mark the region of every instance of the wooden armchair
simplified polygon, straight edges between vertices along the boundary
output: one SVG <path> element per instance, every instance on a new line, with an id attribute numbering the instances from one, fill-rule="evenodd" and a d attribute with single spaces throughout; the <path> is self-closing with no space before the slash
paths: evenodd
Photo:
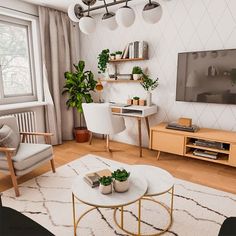
<path id="1" fill-rule="evenodd" d="M 0 171 L 7 174 L 10 174 L 14 188 L 16 196 L 20 195 L 18 186 L 17 182 L 17 178 L 32 171 L 34 169 L 40 166 L 49 160 L 51 163 L 51 167 L 53 172 L 55 172 L 55 167 L 53 157 L 53 150 L 51 144 L 51 136 L 54 134 L 48 133 L 39 133 L 25 132 L 19 133 L 17 123 L 15 117 L 9 116 L 7 117 L 0 117 L 0 127 L 4 124 L 8 126 L 21 137 L 21 142 L 17 151 L 17 153 L 15 148 L 5 147 L 0 147 Z M 44 136 L 45 144 L 39 144 L 25 143 L 25 140 L 28 135 Z"/>

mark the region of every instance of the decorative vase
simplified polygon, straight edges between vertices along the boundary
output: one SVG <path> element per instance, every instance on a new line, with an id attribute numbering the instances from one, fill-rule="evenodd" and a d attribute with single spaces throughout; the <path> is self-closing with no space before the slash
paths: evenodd
<path id="1" fill-rule="evenodd" d="M 127 105 L 132 105 L 133 104 L 133 100 L 132 99 L 128 99 L 127 101 Z"/>
<path id="2" fill-rule="evenodd" d="M 121 58 L 122 55 L 121 54 L 116 54 L 116 60 L 122 59 Z"/>
<path id="3" fill-rule="evenodd" d="M 106 186 L 101 184 L 99 186 L 99 190 L 102 194 L 107 195 L 105 194 L 110 194 L 112 191 L 112 184 Z"/>
<path id="4" fill-rule="evenodd" d="M 116 56 L 110 56 L 111 60 L 115 60 L 116 58 Z"/>
<path id="5" fill-rule="evenodd" d="M 128 191 L 129 187 L 129 179 L 125 180 L 127 181 L 123 181 L 121 182 L 117 180 L 114 180 L 114 184 L 113 182 L 114 189 L 116 192 L 120 192 L 120 193 Z"/>
<path id="6" fill-rule="evenodd" d="M 140 74 L 133 74 L 133 79 L 136 80 L 140 80 L 140 79 L 142 75 Z"/>
<path id="7" fill-rule="evenodd" d="M 147 106 L 152 106 L 152 93 L 148 91 L 147 94 L 147 99 L 146 97 L 147 102 Z"/>

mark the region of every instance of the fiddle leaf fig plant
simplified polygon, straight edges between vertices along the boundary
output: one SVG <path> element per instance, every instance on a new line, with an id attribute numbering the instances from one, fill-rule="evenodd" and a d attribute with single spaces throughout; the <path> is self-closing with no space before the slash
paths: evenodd
<path id="1" fill-rule="evenodd" d="M 130 174 L 130 172 L 128 172 L 124 169 L 118 169 L 112 173 L 112 177 L 116 180 L 121 182 L 125 181 L 129 178 Z"/>
<path id="2" fill-rule="evenodd" d="M 83 113 L 82 107 L 82 103 L 84 102 L 89 103 L 93 102 L 90 92 L 94 90 L 97 83 L 92 72 L 90 71 L 84 71 L 85 67 L 85 62 L 81 60 L 82 61 L 79 61 L 78 65 L 74 65 L 75 69 L 75 72 L 65 72 L 64 75 L 66 80 L 64 85 L 62 94 L 68 94 L 68 99 L 66 102 L 66 104 L 68 108 L 72 107 L 77 109 L 79 113 Z"/>
<path id="3" fill-rule="evenodd" d="M 109 60 L 109 55 L 110 57 L 109 53 L 110 53 L 109 49 L 104 49 L 98 56 L 98 67 L 99 71 L 98 72 L 99 74 L 104 73 L 105 73 L 107 68 L 107 64 Z"/>

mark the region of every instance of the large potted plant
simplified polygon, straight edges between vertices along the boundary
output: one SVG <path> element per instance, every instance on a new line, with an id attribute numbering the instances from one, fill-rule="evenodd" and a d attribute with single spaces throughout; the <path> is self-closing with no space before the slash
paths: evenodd
<path id="1" fill-rule="evenodd" d="M 158 79 L 159 81 L 158 77 L 156 80 L 152 80 L 147 74 L 143 73 L 142 77 L 142 81 L 140 83 L 142 86 L 147 92 L 147 99 L 146 97 L 147 102 L 147 106 L 151 106 L 152 104 L 152 95 L 151 91 L 152 91 L 157 88 L 158 84 L 159 86 Z"/>
<path id="2" fill-rule="evenodd" d="M 104 49 L 98 56 L 98 71 L 99 69 L 98 73 L 101 74 L 103 74 L 105 78 L 106 76 L 108 79 L 109 75 L 107 69 L 107 65 L 109 61 L 110 56 L 109 51 L 110 53 L 109 49 Z"/>
<path id="3" fill-rule="evenodd" d="M 89 139 L 90 134 L 86 127 L 82 127 L 82 116 L 83 112 L 82 105 L 83 102 L 89 103 L 93 102 L 90 92 L 94 90 L 97 83 L 98 82 L 94 80 L 94 74 L 90 71 L 85 71 L 85 62 L 83 61 L 79 61 L 78 65 L 74 65 L 75 69 L 75 72 L 65 72 L 64 76 L 66 80 L 62 94 L 68 94 L 68 100 L 65 102 L 69 110 L 70 107 L 78 109 L 77 110 L 80 114 L 80 126 L 74 128 L 74 132 L 75 138 L 77 142 L 87 142 Z"/>

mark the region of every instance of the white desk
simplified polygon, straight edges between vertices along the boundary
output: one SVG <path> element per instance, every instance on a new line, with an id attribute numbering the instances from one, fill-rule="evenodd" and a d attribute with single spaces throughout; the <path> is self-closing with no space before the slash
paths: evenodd
<path id="1" fill-rule="evenodd" d="M 134 105 L 126 107 L 121 107 L 111 104 L 112 113 L 115 115 L 120 115 L 120 116 L 136 118 L 138 122 L 138 135 L 139 143 L 140 157 L 142 157 L 142 132 L 141 121 L 143 117 L 145 119 L 148 135 L 149 136 L 150 136 L 149 117 L 149 116 L 153 115 L 157 113 L 157 106 L 155 105 L 149 107 L 147 106 L 134 106 Z"/>

